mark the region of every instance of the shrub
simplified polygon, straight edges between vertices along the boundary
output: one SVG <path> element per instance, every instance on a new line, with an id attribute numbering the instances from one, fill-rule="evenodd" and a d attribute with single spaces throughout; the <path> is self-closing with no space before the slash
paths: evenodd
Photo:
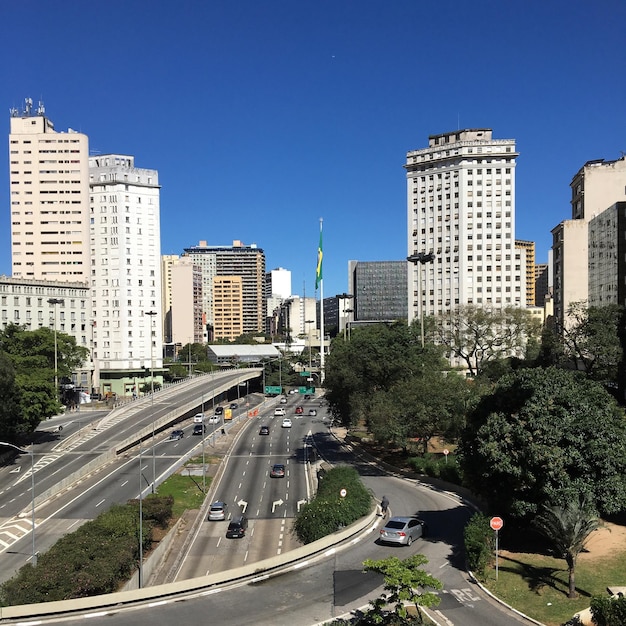
<path id="1" fill-rule="evenodd" d="M 626 598 L 622 597 L 617 598 L 605 597 L 593 597 L 590 606 L 594 624 L 598 626 L 623 626 L 626 622 Z"/>
<path id="2" fill-rule="evenodd" d="M 460 485 L 462 484 L 462 475 L 455 456 L 450 454 L 446 460 L 437 455 L 430 453 L 422 456 L 411 457 L 408 462 L 411 467 L 417 472 L 433 478 L 439 478 L 448 482 Z"/>
<path id="3" fill-rule="evenodd" d="M 489 524 L 490 518 L 481 513 L 475 513 L 468 522 L 464 530 L 464 542 L 468 567 L 480 578 L 484 578 L 486 568 L 492 559 L 495 548 L 495 542 L 494 533 Z"/>
<path id="4" fill-rule="evenodd" d="M 332 469 L 325 473 L 319 484 L 318 491 L 314 499 L 303 507 L 297 516 L 294 525 L 294 530 L 301 541 L 306 544 L 333 533 L 342 527 L 348 526 L 371 511 L 371 496 L 361 482 L 358 474 L 354 468 L 343 466 Z M 346 496 L 341 498 L 340 491 L 346 489 Z"/>

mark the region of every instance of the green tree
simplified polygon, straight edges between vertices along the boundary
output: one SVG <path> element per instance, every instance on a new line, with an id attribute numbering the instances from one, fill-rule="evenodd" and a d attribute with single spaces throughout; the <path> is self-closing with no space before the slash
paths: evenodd
<path id="1" fill-rule="evenodd" d="M 534 524 L 552 543 L 558 556 L 565 559 L 568 569 L 568 598 L 577 598 L 575 582 L 575 572 L 577 557 L 584 548 L 591 534 L 601 526 L 597 513 L 582 499 L 572 499 L 561 505 L 543 505 L 538 515 L 534 520 Z"/>
<path id="2" fill-rule="evenodd" d="M 521 369 L 503 378 L 491 394 L 483 397 L 474 410 L 470 412 L 459 445 L 460 463 L 465 478 L 476 494 L 484 498 L 494 510 L 520 518 L 535 516 L 541 504 L 560 505 L 583 496 L 597 510 L 604 514 L 617 512 L 626 508 L 626 429 L 623 412 L 602 386 L 579 373 L 553 368 Z"/>
<path id="3" fill-rule="evenodd" d="M 517 307 L 509 307 L 502 309 L 492 309 L 471 305 L 465 305 L 450 310 L 450 312 L 435 317 L 428 325 L 434 342 L 446 346 L 449 351 L 464 363 L 472 376 L 479 374 L 487 362 L 514 356 L 525 357 L 528 344 L 535 348 L 540 332 L 540 325 L 527 310 Z"/>
<path id="4" fill-rule="evenodd" d="M 426 572 L 421 567 L 429 562 L 424 555 L 416 554 L 403 560 L 395 557 L 379 560 L 365 560 L 364 565 L 364 571 L 371 571 L 384 575 L 384 592 L 377 598 L 370 602 L 372 609 L 368 614 L 370 621 L 377 624 L 381 624 L 385 622 L 387 607 L 392 606 L 395 614 L 408 623 L 409 614 L 406 603 L 410 603 L 415 607 L 418 623 L 423 623 L 423 614 L 420 607 L 430 607 L 437 606 L 440 602 L 440 598 L 437 594 L 425 589 L 441 590 L 443 586 L 441 582 Z"/>
<path id="5" fill-rule="evenodd" d="M 0 353 L 4 358 L 5 367 L 0 368 L 0 372 L 7 395 L 4 409 L 13 403 L 11 411 L 0 411 L 0 420 L 4 416 L 2 426 L 6 437 L 15 440 L 34 431 L 43 418 L 56 414 L 60 409 L 58 390 L 54 389 L 55 373 L 55 351 L 54 332 L 48 328 L 42 328 L 32 331 L 14 324 L 10 324 L 0 331 Z M 69 376 L 87 360 L 88 350 L 81 346 L 77 346 L 74 338 L 66 334 L 57 332 L 57 376 L 59 380 Z"/>
<path id="6" fill-rule="evenodd" d="M 570 360 L 575 369 L 581 369 L 591 378 L 598 381 L 616 383 L 618 376 L 618 367 L 623 358 L 623 349 L 620 339 L 620 328 L 623 323 L 624 309 L 620 306 L 612 304 L 601 307 L 587 307 L 586 302 L 574 302 L 568 308 L 566 314 L 568 322 L 563 330 L 563 343 L 566 357 Z"/>

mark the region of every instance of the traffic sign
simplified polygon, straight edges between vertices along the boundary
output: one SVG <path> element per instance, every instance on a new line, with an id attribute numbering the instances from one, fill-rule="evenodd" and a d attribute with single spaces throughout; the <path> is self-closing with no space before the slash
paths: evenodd
<path id="1" fill-rule="evenodd" d="M 504 523 L 502 518 L 500 517 L 492 517 L 490 521 L 490 525 L 493 530 L 495 531 L 499 531 L 503 527 Z"/>
<path id="2" fill-rule="evenodd" d="M 282 387 L 280 386 L 270 386 L 266 385 L 265 388 L 265 394 L 268 395 L 280 395 L 282 392 Z"/>
<path id="3" fill-rule="evenodd" d="M 443 454 L 447 457 L 449 453 L 449 450 L 448 449 L 444 449 L 443 452 Z"/>

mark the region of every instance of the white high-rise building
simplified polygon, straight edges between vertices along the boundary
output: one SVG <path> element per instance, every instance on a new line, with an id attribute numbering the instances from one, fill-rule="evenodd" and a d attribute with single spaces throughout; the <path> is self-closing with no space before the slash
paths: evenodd
<path id="1" fill-rule="evenodd" d="M 266 280 L 265 284 L 266 290 L 266 298 L 276 297 L 286 299 L 292 295 L 292 288 L 291 271 L 280 267 L 271 270 L 266 273 Z"/>
<path id="2" fill-rule="evenodd" d="M 11 110 L 9 143 L 10 162 L 11 239 L 12 277 L 27 279 L 72 282 L 86 282 L 89 278 L 89 201 L 88 136 L 70 129 L 66 132 L 55 132 L 53 123 L 46 117 L 42 102 L 34 112 L 31 99 L 26 99 L 24 111 Z"/>
<path id="3" fill-rule="evenodd" d="M 407 173 L 408 256 L 423 254 L 423 261 L 408 265 L 408 314 L 410 322 L 422 312 L 427 316 L 444 313 L 460 305 L 473 304 L 488 307 L 525 306 L 525 261 L 521 250 L 515 248 L 515 169 L 517 153 L 514 139 L 493 139 L 491 129 L 466 129 L 429 137 L 429 147 L 408 152 L 405 168 Z"/>
<path id="4" fill-rule="evenodd" d="M 145 370 L 162 368 L 161 258 L 160 253 L 160 190 L 157 170 L 135 167 L 134 156 L 107 154 L 89 158 L 91 233 L 91 263 L 92 317 L 94 324 L 94 359 L 100 390 L 104 393 L 116 389 L 117 393 L 130 394 L 135 389 L 138 377 L 145 376 Z"/>

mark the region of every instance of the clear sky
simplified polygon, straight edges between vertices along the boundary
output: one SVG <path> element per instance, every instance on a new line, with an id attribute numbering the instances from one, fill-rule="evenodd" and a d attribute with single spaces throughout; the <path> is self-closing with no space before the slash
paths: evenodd
<path id="1" fill-rule="evenodd" d="M 6 144 L 0 158 L 0 200 L 3 210 L 0 246 L 0 273 L 11 274 L 8 142 L 10 107 L 22 108 L 25 97 L 43 101 L 57 131 L 72 128 L 89 135 L 91 152 L 135 155 L 136 166 L 158 169 L 161 186 L 161 253 L 174 255 L 204 239 L 211 245 L 255 244 L 266 252 L 267 268 L 283 267 L 292 270 L 293 294 L 313 296 L 320 217 L 324 234 L 324 296 L 347 290 L 347 260 L 400 260 L 407 256 L 406 179 L 403 167 L 407 151 L 427 147 L 428 136 L 463 128 L 493 128 L 493 137 L 517 139 L 516 237 L 537 242 L 537 262 L 546 262 L 553 227 L 570 216 L 570 180 L 588 159 L 618 159 L 626 148 L 626 2 L 622 0 L 270 0 L 121 0 L 31 0 L 27 2 L 0 2 L 0 102 L 4 107 L 0 124 Z"/>

